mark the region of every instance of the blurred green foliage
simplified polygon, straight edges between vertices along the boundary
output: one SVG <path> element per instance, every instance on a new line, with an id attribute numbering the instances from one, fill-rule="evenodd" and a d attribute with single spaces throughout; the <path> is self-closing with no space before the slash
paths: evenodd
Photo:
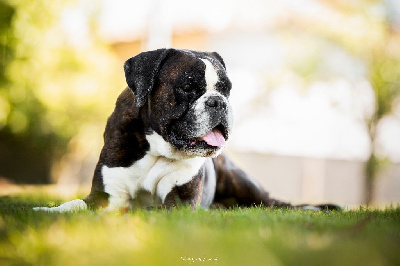
<path id="1" fill-rule="evenodd" d="M 0 0 L 0 69 L 0 175 L 10 177 L 18 182 L 40 183 L 49 181 L 52 162 L 65 153 L 68 143 L 72 137 L 80 133 L 85 124 L 95 125 L 100 122 L 104 122 L 105 114 L 111 110 L 113 103 L 107 99 L 116 96 L 123 86 L 121 78 L 122 67 L 118 65 L 105 44 L 96 34 L 96 23 L 89 23 L 91 35 L 84 46 L 75 44 L 63 27 L 63 15 L 74 2 L 43 0 L 32 1 L 26 0 L 14 1 Z M 90 19 L 95 20 L 96 10 L 92 10 Z M 26 163 L 22 168 L 22 162 Z"/>
<path id="2" fill-rule="evenodd" d="M 392 114 L 393 108 L 395 103 L 397 99 L 400 95 L 400 52 L 397 56 L 397 58 L 393 55 L 387 54 L 383 51 L 376 56 L 372 58 L 370 69 L 370 80 L 372 85 L 374 89 L 376 101 L 376 108 L 374 116 L 370 119 L 378 120 L 384 117 L 384 116 Z M 396 39 L 400 42 L 400 37 Z"/>

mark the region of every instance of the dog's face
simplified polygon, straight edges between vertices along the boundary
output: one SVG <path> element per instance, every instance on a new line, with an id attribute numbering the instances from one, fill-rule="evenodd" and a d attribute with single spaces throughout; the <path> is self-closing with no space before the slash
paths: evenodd
<path id="1" fill-rule="evenodd" d="M 231 83 L 227 76 L 223 60 L 217 53 L 207 53 L 185 50 L 161 49 L 150 52 L 143 53 L 128 60 L 124 65 L 128 86 L 134 91 L 136 105 L 142 108 L 143 118 L 147 122 L 148 126 L 176 149 L 190 157 L 195 156 L 212 157 L 218 155 L 224 146 L 230 135 L 232 123 L 232 112 L 228 100 L 231 87 Z"/>

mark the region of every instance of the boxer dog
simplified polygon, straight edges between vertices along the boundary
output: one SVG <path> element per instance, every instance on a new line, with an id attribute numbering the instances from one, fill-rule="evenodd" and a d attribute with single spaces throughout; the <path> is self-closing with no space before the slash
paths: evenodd
<path id="1" fill-rule="evenodd" d="M 182 204 L 188 205 L 192 208 L 216 206 L 230 207 L 237 206 L 257 206 L 319 209 L 323 208 L 336 209 L 335 205 L 324 205 L 314 206 L 306 205 L 296 206 L 271 198 L 258 182 L 250 177 L 229 160 L 227 156 L 221 153 L 232 132 L 232 111 L 228 100 L 232 86 L 227 74 L 224 61 L 218 53 L 171 49 L 159 49 L 141 53 L 127 60 L 124 65 L 125 76 L 128 87 L 118 97 L 115 108 L 108 120 L 104 134 L 104 144 L 93 176 L 91 192 L 84 200 L 74 200 L 55 207 L 39 207 L 34 209 L 60 212 L 84 209 L 103 209 L 107 211 L 126 209 L 162 207 L 168 208 Z"/>

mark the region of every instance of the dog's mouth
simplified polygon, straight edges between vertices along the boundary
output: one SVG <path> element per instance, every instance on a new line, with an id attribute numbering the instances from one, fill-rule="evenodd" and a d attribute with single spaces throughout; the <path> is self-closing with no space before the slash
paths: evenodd
<path id="1" fill-rule="evenodd" d="M 225 145 L 228 138 L 226 128 L 221 124 L 211 130 L 204 135 L 199 138 L 190 141 L 190 146 L 192 147 L 198 145 L 205 146 L 209 146 L 217 148 L 223 148 Z"/>
<path id="2" fill-rule="evenodd" d="M 177 149 L 182 150 L 193 151 L 200 150 L 217 151 L 224 147 L 228 138 L 228 130 L 223 124 L 219 124 L 203 135 L 199 137 L 193 138 L 181 138 L 175 135 L 176 134 L 171 134 L 171 142 Z"/>

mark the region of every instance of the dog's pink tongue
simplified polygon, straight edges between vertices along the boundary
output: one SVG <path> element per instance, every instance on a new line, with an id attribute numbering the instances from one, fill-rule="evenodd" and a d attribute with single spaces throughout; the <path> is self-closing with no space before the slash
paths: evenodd
<path id="1" fill-rule="evenodd" d="M 208 145 L 212 146 L 221 147 L 225 146 L 225 139 L 220 131 L 216 129 L 214 129 L 201 138 L 201 140 L 205 141 Z"/>

